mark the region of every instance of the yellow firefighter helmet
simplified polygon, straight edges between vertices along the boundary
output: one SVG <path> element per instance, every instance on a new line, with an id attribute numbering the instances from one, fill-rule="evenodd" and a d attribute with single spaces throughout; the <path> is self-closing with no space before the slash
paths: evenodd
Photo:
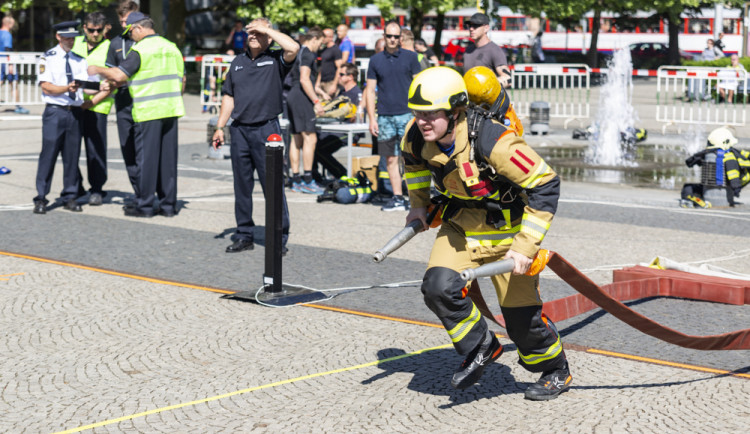
<path id="1" fill-rule="evenodd" d="M 497 78 L 496 74 L 489 68 L 484 66 L 478 66 L 470 69 L 465 73 L 463 78 L 467 89 L 470 101 L 479 106 L 486 105 L 486 108 L 491 107 L 502 94 L 502 98 L 507 98 L 507 94 L 504 90 L 502 85 Z"/>
<path id="2" fill-rule="evenodd" d="M 468 98 L 466 86 L 460 74 L 449 67 L 438 66 L 425 69 L 414 77 L 409 89 L 408 107 L 413 110 L 421 111 L 450 110 L 467 105 Z"/>

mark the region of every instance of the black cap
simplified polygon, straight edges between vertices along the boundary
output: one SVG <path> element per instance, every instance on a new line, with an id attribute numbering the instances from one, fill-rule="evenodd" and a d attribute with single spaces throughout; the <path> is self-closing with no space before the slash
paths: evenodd
<path id="1" fill-rule="evenodd" d="M 144 19 L 149 18 L 149 16 L 137 11 L 134 11 L 129 14 L 126 20 L 126 25 L 129 26 Z"/>
<path id="2" fill-rule="evenodd" d="M 132 25 L 149 17 L 149 16 L 137 11 L 134 11 L 129 14 L 126 20 L 125 26 L 123 30 L 123 35 L 127 34 L 130 30 Z"/>
<path id="3" fill-rule="evenodd" d="M 79 21 L 65 21 L 67 22 L 62 22 L 54 25 L 53 28 L 56 32 L 56 33 L 62 37 L 75 37 L 81 35 L 78 29 Z"/>
<path id="4" fill-rule="evenodd" d="M 469 24 L 473 24 L 479 26 L 487 25 L 490 23 L 489 18 L 486 14 L 482 13 L 476 13 L 471 16 L 472 17 L 468 20 Z"/>

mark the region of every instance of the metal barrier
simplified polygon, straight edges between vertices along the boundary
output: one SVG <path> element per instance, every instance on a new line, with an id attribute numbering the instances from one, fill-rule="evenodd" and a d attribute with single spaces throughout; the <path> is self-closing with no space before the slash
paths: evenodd
<path id="1" fill-rule="evenodd" d="M 538 101 L 546 101 L 549 105 L 551 118 L 564 118 L 564 129 L 571 121 L 578 120 L 581 124 L 590 117 L 590 68 L 584 64 L 516 64 L 512 77 L 513 84 L 509 91 L 511 95 L 511 100 L 517 114 L 522 117 L 529 117 L 531 103 Z"/>
<path id="2" fill-rule="evenodd" d="M 662 128 L 663 134 L 669 125 L 698 123 L 708 125 L 743 126 L 746 122 L 746 108 L 748 88 L 748 76 L 746 71 L 742 69 L 738 70 L 730 68 L 661 66 L 657 72 L 657 97 L 656 120 L 665 124 Z M 722 95 L 726 103 L 720 104 Z M 733 95 L 729 102 L 730 91 Z"/>
<path id="3" fill-rule="evenodd" d="M 229 70 L 230 65 L 235 56 L 225 55 L 205 55 L 201 57 L 201 79 L 200 84 L 202 91 L 201 95 L 202 111 L 207 112 L 218 111 L 221 105 L 221 88 L 224 81 Z"/>
<path id="4" fill-rule="evenodd" d="M 30 105 L 42 105 L 41 90 L 37 83 L 39 59 L 43 53 L 28 53 L 0 52 L 0 102 L 0 106 L 6 106 L 19 105 L 23 106 Z"/>

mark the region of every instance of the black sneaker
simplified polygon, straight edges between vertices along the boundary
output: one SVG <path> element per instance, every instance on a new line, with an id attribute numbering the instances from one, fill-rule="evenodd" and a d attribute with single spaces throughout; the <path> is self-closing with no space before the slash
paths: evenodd
<path id="1" fill-rule="evenodd" d="M 566 362 L 565 368 L 551 371 L 544 372 L 539 380 L 530 386 L 525 392 L 525 398 L 531 400 L 539 401 L 555 399 L 560 394 L 569 388 L 572 381 L 572 377 L 569 371 L 568 366 Z"/>
<path id="2" fill-rule="evenodd" d="M 400 196 L 393 196 L 387 204 L 381 207 L 382 211 L 390 212 L 395 211 L 406 211 L 409 209 L 409 205 L 404 198 L 405 197 L 398 195 Z"/>
<path id="3" fill-rule="evenodd" d="M 480 344 L 468 355 L 459 368 L 454 374 L 451 383 L 452 387 L 459 389 L 465 389 L 476 383 L 480 378 L 485 367 L 501 356 L 503 352 L 503 347 L 493 333 L 490 343 L 485 346 Z"/>

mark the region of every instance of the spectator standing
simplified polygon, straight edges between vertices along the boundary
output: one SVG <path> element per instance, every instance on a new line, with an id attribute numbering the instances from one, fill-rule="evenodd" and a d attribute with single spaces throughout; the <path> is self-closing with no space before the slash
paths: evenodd
<path id="1" fill-rule="evenodd" d="M 365 83 L 365 87 L 360 102 L 360 106 L 357 111 L 361 111 L 360 117 L 362 121 L 366 120 L 367 109 L 368 105 L 367 101 L 368 93 L 366 87 L 366 80 Z M 374 50 L 374 54 L 382 52 L 385 48 L 385 39 L 382 37 L 375 41 Z M 378 155 L 378 140 L 377 136 L 371 136 L 372 146 L 371 151 L 372 155 Z M 373 198 L 373 203 L 375 203 L 375 198 L 379 199 L 383 196 L 377 193 Z M 376 95 L 377 91 L 376 88 L 372 95 Z M 387 200 L 383 203 L 383 204 L 387 203 Z"/>
<path id="2" fill-rule="evenodd" d="M 430 67 L 431 65 L 428 59 L 422 54 L 418 52 L 415 48 L 415 43 L 414 34 L 408 29 L 402 29 L 401 45 L 402 49 L 410 51 L 417 53 L 417 56 L 421 69 L 422 70 Z"/>
<path id="3" fill-rule="evenodd" d="M 715 46 L 713 39 L 707 39 L 707 45 L 701 55 L 701 60 L 715 60 L 719 58 L 724 57 L 724 53 L 720 49 Z"/>
<path id="4" fill-rule="evenodd" d="M 139 194 L 138 181 L 138 170 L 135 155 L 135 124 L 132 116 L 133 102 L 127 82 L 122 82 L 114 96 L 114 102 L 116 110 L 116 120 L 119 140 L 124 163 L 130 183 L 136 198 Z M 120 33 L 111 40 L 106 62 L 106 67 L 119 67 L 129 55 L 131 49 L 135 43 L 130 37 L 130 32 Z M 120 25 L 123 29 L 127 26 L 126 22 L 129 15 L 139 9 L 138 4 L 133 0 L 120 1 L 117 10 Z"/>
<path id="5" fill-rule="evenodd" d="M 480 13 L 475 13 L 471 17 L 468 23 L 470 37 L 475 41 L 475 46 L 467 48 L 464 58 L 464 70 L 468 70 L 476 66 L 486 66 L 496 73 L 502 85 L 507 87 L 510 83 L 511 75 L 506 55 L 503 49 L 491 41 L 489 37 L 490 26 L 489 18 L 486 14 Z"/>
<path id="6" fill-rule="evenodd" d="M 18 114 L 29 114 L 28 110 L 20 105 L 19 92 L 18 90 L 19 76 L 18 72 L 14 70 L 14 65 L 8 63 L 6 66 L 4 63 L 0 69 L 0 83 L 5 82 L 12 87 L 12 92 L 17 104 L 14 112 Z M 10 52 L 13 48 L 13 41 L 12 32 L 16 22 L 12 16 L 8 15 L 2 19 L 2 23 L 0 27 L 0 52 Z"/>
<path id="7" fill-rule="evenodd" d="M 389 22 L 384 28 L 385 50 L 371 57 L 367 74 L 366 97 L 369 128 L 372 135 L 378 137 L 378 150 L 380 155 L 386 157 L 387 169 L 393 192 L 391 200 L 380 209 L 384 211 L 405 211 L 409 207 L 403 196 L 399 159 L 400 152 L 398 144 L 405 131 L 405 125 L 413 118 L 407 103 L 409 86 L 413 78 L 421 69 L 416 53 L 400 48 L 401 28 L 397 22 Z"/>
<path id="8" fill-rule="evenodd" d="M 42 99 L 46 105 L 43 113 L 42 132 L 42 147 L 38 162 L 36 181 L 37 195 L 34 200 L 34 214 L 46 214 L 48 201 L 46 197 L 50 190 L 54 169 L 58 155 L 62 155 L 63 169 L 63 188 L 61 196 L 65 209 L 76 212 L 82 211 L 81 206 L 76 201 L 80 187 L 80 176 L 78 168 L 78 160 L 80 155 L 82 131 L 82 109 L 97 103 L 110 92 L 98 92 L 93 99 L 84 101 L 81 83 L 89 80 L 86 60 L 71 51 L 75 37 L 79 35 L 77 21 L 58 23 L 53 26 L 59 44 L 46 52 L 40 59 L 38 81 L 42 91 Z"/>
<path id="9" fill-rule="evenodd" d="M 337 92 L 338 84 L 338 73 L 339 69 L 343 63 L 341 51 L 334 41 L 334 31 L 330 27 L 323 30 L 324 41 L 323 42 L 324 48 L 320 56 L 320 70 L 316 82 L 316 93 L 325 95 L 327 101 Z"/>
<path id="10" fill-rule="evenodd" d="M 535 63 L 545 63 L 545 57 L 543 49 L 542 40 L 543 32 L 544 31 L 540 30 L 535 37 L 532 44 L 532 61 Z"/>
<path id="11" fill-rule="evenodd" d="M 437 66 L 439 62 L 438 58 L 434 51 L 428 46 L 424 39 L 418 37 L 415 41 L 415 48 L 417 52 L 421 54 L 428 59 L 432 66 Z"/>
<path id="12" fill-rule="evenodd" d="M 715 47 L 721 51 L 723 52 L 725 48 L 725 46 L 722 39 L 724 35 L 724 33 L 720 33 L 719 32 L 718 37 L 714 42 Z"/>
<path id="13" fill-rule="evenodd" d="M 103 187 L 107 180 L 107 117 L 115 100 L 110 96 L 93 106 L 83 111 L 82 117 L 84 146 L 86 151 L 87 169 L 87 176 L 90 187 L 89 205 L 96 206 L 101 205 L 104 196 Z M 76 37 L 72 51 L 87 60 L 88 65 L 105 66 L 111 40 L 105 39 L 105 30 L 108 25 L 106 16 L 101 12 L 92 12 L 85 17 L 83 24 L 84 35 Z M 84 94 L 84 99 L 91 99 L 90 95 Z"/>
<path id="14" fill-rule="evenodd" d="M 349 28 L 346 24 L 341 24 L 336 28 L 337 35 L 339 42 L 339 48 L 342 54 L 342 59 L 343 63 L 355 63 L 355 49 L 354 45 L 347 35 Z"/>
<path id="15" fill-rule="evenodd" d="M 233 60 L 222 88 L 222 102 L 216 131 L 213 136 L 213 147 L 217 148 L 225 143 L 223 130 L 231 116 L 233 122 L 230 127 L 232 144 L 230 148 L 234 181 L 236 230 L 233 243 L 225 249 L 228 254 L 254 249 L 254 222 L 252 217 L 253 205 L 254 172 L 257 172 L 262 190 L 266 192 L 265 144 L 269 135 L 282 133 L 278 119 L 283 110 L 282 97 L 283 82 L 295 61 L 300 46 L 290 37 L 272 28 L 271 23 L 267 18 L 257 18 L 247 26 L 248 39 L 247 50 Z M 282 255 L 286 254 L 290 223 L 286 199 L 283 195 L 282 230 Z M 282 49 L 269 49 L 275 41 Z"/>
<path id="16" fill-rule="evenodd" d="M 108 68 L 89 66 L 89 72 L 117 82 L 130 81 L 129 90 L 133 99 L 132 115 L 135 123 L 135 145 L 139 192 L 133 205 L 124 207 L 125 216 L 140 217 L 153 217 L 156 213 L 154 193 L 159 197 L 159 215 L 172 218 L 177 212 L 177 184 L 178 118 L 185 115 L 182 93 L 184 85 L 184 65 L 182 54 L 175 44 L 156 34 L 153 20 L 140 12 L 131 12 L 126 21 L 127 30 L 136 43 L 123 63 L 117 68 Z"/>
<path id="17" fill-rule="evenodd" d="M 306 34 L 300 36 L 301 46 L 297 60 L 290 73 L 292 85 L 287 98 L 287 107 L 289 114 L 289 129 L 292 135 L 292 141 L 289 152 L 289 158 L 292 174 L 292 190 L 299 192 L 313 194 L 322 194 L 323 190 L 313 179 L 312 170 L 317 137 L 316 128 L 316 116 L 324 113 L 320 98 L 324 95 L 317 95 L 313 85 L 317 78 L 318 70 L 316 58 L 316 54 L 323 42 L 323 32 L 314 26 Z M 301 154 L 304 173 L 301 178 L 299 172 Z"/>
<path id="18" fill-rule="evenodd" d="M 238 53 L 242 53 L 245 51 L 248 37 L 248 33 L 244 31 L 243 26 L 243 22 L 239 19 L 234 22 L 234 27 L 230 33 L 226 38 L 225 43 L 233 53 L 227 53 L 233 55 Z"/>

